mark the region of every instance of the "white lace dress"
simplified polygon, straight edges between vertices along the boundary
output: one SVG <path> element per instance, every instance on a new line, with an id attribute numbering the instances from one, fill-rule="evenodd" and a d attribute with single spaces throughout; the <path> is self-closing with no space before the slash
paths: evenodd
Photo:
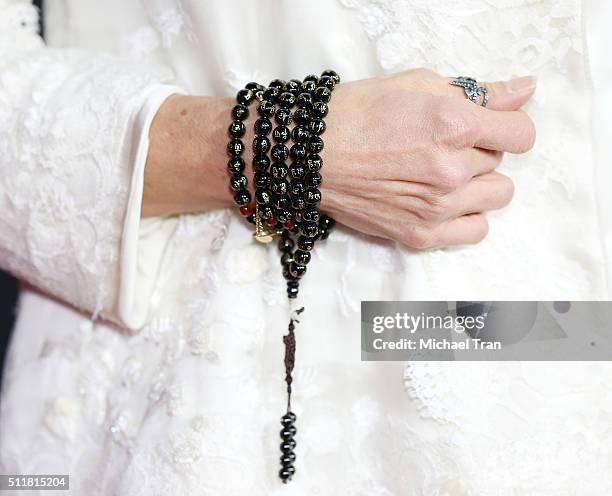
<path id="1" fill-rule="evenodd" d="M 604 186 L 611 177 L 603 146 L 594 160 L 590 122 L 602 115 L 593 130 L 603 136 L 610 114 L 591 104 L 593 85 L 611 74 L 601 71 L 593 84 L 587 56 L 582 5 L 575 0 L 309 0 L 208 1 L 184 0 L 48 0 L 47 49 L 35 35 L 36 11 L 24 0 L 0 0 L 0 265 L 25 281 L 5 374 L 0 407 L 0 473 L 70 473 L 72 495 L 135 495 L 560 496 L 606 496 L 612 493 L 612 366 L 604 363 L 361 363 L 358 302 L 368 299 L 468 300 L 529 299 L 553 300 L 608 299 L 610 215 Z M 502 169 L 515 180 L 517 192 L 512 206 L 490 215 L 491 231 L 486 241 L 475 247 L 416 252 L 340 228 L 319 248 L 300 293 L 307 310 L 299 327 L 294 406 L 298 419 L 297 475 L 287 487 L 277 479 L 279 418 L 284 402 L 281 336 L 286 326 L 288 311 L 275 248 L 252 243 L 249 229 L 233 210 L 140 222 L 140 199 L 149 125 L 162 100 L 175 91 L 228 96 L 250 80 L 300 76 L 332 67 L 349 80 L 421 66 L 450 75 L 467 74 L 491 81 L 534 72 L 541 82 L 529 109 L 538 127 L 538 144 L 529 155 L 507 158 Z M 593 20 L 602 18 L 605 7 L 594 1 Z"/>

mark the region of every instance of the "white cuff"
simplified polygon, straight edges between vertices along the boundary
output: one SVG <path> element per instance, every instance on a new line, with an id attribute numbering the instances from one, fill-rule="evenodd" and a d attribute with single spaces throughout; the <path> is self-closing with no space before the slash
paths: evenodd
<path id="1" fill-rule="evenodd" d="M 166 84 L 153 87 L 137 116 L 134 132 L 133 161 L 134 166 L 131 181 L 131 185 L 122 238 L 120 268 L 120 282 L 118 302 L 118 315 L 122 322 L 131 330 L 140 329 L 149 319 L 150 298 L 154 288 L 164 251 L 177 223 L 176 218 L 161 218 L 141 219 L 141 213 L 145 166 L 149 147 L 149 131 L 153 120 L 162 103 L 172 94 L 186 94 L 184 89 Z"/>

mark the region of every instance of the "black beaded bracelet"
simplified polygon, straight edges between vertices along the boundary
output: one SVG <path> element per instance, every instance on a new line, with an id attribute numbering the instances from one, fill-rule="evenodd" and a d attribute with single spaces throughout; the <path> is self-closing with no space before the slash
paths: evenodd
<path id="1" fill-rule="evenodd" d="M 320 172 L 323 162 L 319 154 L 325 145 L 321 137 L 326 128 L 325 121 L 332 90 L 341 78 L 333 71 L 324 71 L 320 77 L 309 75 L 302 81 L 293 79 L 289 81 L 272 80 L 266 88 L 256 83 L 249 83 L 237 95 L 237 103 L 232 110 L 233 121 L 229 128 L 230 141 L 227 148 L 229 156 L 230 188 L 243 216 L 255 225 L 254 238 L 267 244 L 277 235 L 281 236 L 278 243 L 283 275 L 287 282 L 287 296 L 294 300 L 299 294 L 299 282 L 305 273 L 316 241 L 326 239 L 335 222 L 328 216 L 321 213 L 318 208 L 321 198 L 319 187 L 322 181 Z M 296 416 L 291 410 L 292 375 L 295 359 L 295 317 L 289 320 L 288 332 L 283 338 L 285 349 L 285 379 L 287 386 L 287 409 L 281 420 L 281 467 L 278 475 L 285 484 L 295 475 Z M 243 175 L 245 164 L 242 158 L 245 146 L 241 139 L 247 133 L 244 122 L 248 117 L 250 104 L 255 100 L 259 101 L 257 119 L 254 124 L 253 159 L 255 202 L 251 200 L 246 177 Z M 294 313 L 298 315 L 305 309 L 301 308 Z"/>

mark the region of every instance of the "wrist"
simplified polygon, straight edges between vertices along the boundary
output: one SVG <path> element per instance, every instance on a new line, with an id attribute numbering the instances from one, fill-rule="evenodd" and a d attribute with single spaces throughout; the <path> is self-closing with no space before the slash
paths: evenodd
<path id="1" fill-rule="evenodd" d="M 145 184 L 143 202 L 143 216 L 162 215 L 196 212 L 233 206 L 232 197 L 228 192 L 226 165 L 228 159 L 225 146 L 233 99 L 229 98 L 172 95 L 163 104 L 156 115 L 151 127 L 149 152 L 145 173 Z M 247 134 L 244 142 L 249 144 L 252 138 L 248 131 L 252 126 L 247 126 Z"/>

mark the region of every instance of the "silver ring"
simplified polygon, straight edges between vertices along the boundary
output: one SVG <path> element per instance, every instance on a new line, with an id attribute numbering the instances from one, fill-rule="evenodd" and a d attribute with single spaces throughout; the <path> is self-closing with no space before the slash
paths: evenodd
<path id="1" fill-rule="evenodd" d="M 480 104 L 483 108 L 487 106 L 489 99 L 489 92 L 485 87 L 479 86 L 475 79 L 468 77 L 461 76 L 449 83 L 452 85 L 462 87 L 468 99 L 477 105 L 481 97 L 482 97 Z"/>

